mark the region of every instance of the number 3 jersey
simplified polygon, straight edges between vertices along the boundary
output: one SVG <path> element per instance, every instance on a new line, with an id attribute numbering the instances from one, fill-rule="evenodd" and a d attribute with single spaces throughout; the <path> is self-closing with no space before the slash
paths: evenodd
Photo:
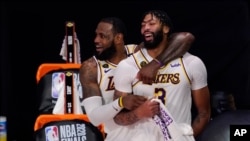
<path id="1" fill-rule="evenodd" d="M 169 63 L 161 67 L 158 71 L 158 73 L 152 85 L 144 84 L 136 78 L 137 73 L 141 67 L 149 62 L 153 59 L 147 52 L 147 50 L 143 48 L 126 59 L 120 62 L 117 67 L 114 78 L 114 82 L 117 90 L 124 92 L 131 93 L 138 95 L 142 95 L 150 98 L 155 97 L 161 100 L 172 115 L 174 120 L 178 123 L 185 123 L 191 126 L 191 106 L 192 102 L 191 91 L 205 87 L 207 84 L 207 74 L 205 66 L 203 62 L 197 57 L 188 53 L 184 54 L 183 57 L 173 60 Z"/>

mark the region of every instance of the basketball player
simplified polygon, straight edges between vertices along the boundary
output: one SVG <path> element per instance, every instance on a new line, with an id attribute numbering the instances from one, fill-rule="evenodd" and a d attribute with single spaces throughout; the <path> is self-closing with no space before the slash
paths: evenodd
<path id="1" fill-rule="evenodd" d="M 94 42 L 96 46 L 96 54 L 92 57 L 83 62 L 80 69 L 80 79 L 83 90 L 84 99 L 82 103 L 89 118 L 92 124 L 97 125 L 104 123 L 105 131 L 109 137 L 109 131 L 117 128 L 117 127 L 112 118 L 124 108 L 133 109 L 138 106 L 145 102 L 146 98 L 144 96 L 132 95 L 125 96 L 123 99 L 123 107 L 119 106 L 118 101 L 119 100 L 113 101 L 114 87 L 113 78 L 113 74 L 115 70 L 118 63 L 122 60 L 126 58 L 134 52 L 140 48 L 140 46 L 134 45 L 125 45 L 126 30 L 124 24 L 120 19 L 114 17 L 110 17 L 106 18 L 103 18 L 98 24 L 95 31 L 96 35 Z M 152 61 L 151 64 L 147 64 L 152 67 L 145 68 L 144 72 L 150 72 L 146 70 L 158 70 L 163 63 L 167 63 L 171 59 L 182 55 L 189 49 L 190 45 L 194 39 L 193 35 L 189 33 L 184 32 L 182 33 L 174 34 L 173 39 L 176 41 L 169 45 L 170 47 L 163 54 L 159 55 L 159 61 Z M 145 83 L 151 79 L 154 74 L 152 73 L 144 75 L 143 71 L 142 73 L 138 73 L 138 78 L 145 80 Z M 174 50 L 179 50 L 173 55 L 166 55 L 171 53 L 173 49 Z M 148 83 L 152 83 L 152 79 L 151 81 Z"/>
<path id="2" fill-rule="evenodd" d="M 141 32 L 143 39 L 144 47 L 129 57 L 121 61 L 116 68 L 114 76 L 115 92 L 115 98 L 119 96 L 120 105 L 122 105 L 124 96 L 132 93 L 150 98 L 150 99 L 136 109 L 128 111 L 122 111 L 114 118 L 116 123 L 124 126 L 113 131 L 111 139 L 112 141 L 115 137 L 118 140 L 125 138 L 128 133 L 130 136 L 129 140 L 157 141 L 172 140 L 172 139 L 180 141 L 194 141 L 196 136 L 201 133 L 209 121 L 210 117 L 210 96 L 207 84 L 207 73 L 206 68 L 201 59 L 187 52 L 183 56 L 173 60 L 170 63 L 162 65 L 158 72 L 152 85 L 144 84 L 136 78 L 138 71 L 145 66 L 144 65 L 153 60 L 167 47 L 166 45 L 169 41 L 168 36 L 172 29 L 172 24 L 170 19 L 164 11 L 156 10 L 146 12 L 143 16 L 141 26 Z M 170 119 L 164 124 L 157 124 L 152 117 L 159 116 L 163 112 L 159 109 L 164 109 L 169 110 L 164 113 L 170 112 Z M 198 114 L 192 124 L 191 121 L 191 106 L 192 100 L 193 100 L 198 112 Z M 176 132 L 167 127 L 169 129 L 161 128 L 173 122 L 177 125 Z M 178 138 L 174 138 L 174 134 L 178 134 Z M 153 97 L 159 99 L 152 101 Z M 158 105 L 163 105 L 164 108 Z"/>

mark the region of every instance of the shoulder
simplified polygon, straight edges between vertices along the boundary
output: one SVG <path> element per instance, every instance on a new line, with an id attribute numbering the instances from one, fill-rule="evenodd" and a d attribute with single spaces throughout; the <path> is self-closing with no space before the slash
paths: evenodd
<path id="1" fill-rule="evenodd" d="M 84 72 L 88 70 L 92 71 L 90 70 L 98 68 L 97 67 L 97 61 L 95 57 L 94 56 L 87 59 L 88 60 L 83 61 L 80 68 L 80 72 Z"/>
<path id="2" fill-rule="evenodd" d="M 91 67 L 92 66 L 96 66 L 97 64 L 97 60 L 94 56 L 92 57 L 91 57 L 86 60 L 82 62 L 81 67 L 87 66 Z"/>
<path id="3" fill-rule="evenodd" d="M 82 85 L 90 84 L 90 82 L 96 83 L 97 79 L 97 61 L 95 57 L 92 57 L 82 62 L 79 72 L 80 80 Z"/>
<path id="4" fill-rule="evenodd" d="M 186 52 L 183 56 L 183 61 L 188 64 L 189 64 L 192 63 L 190 64 L 195 63 L 202 63 L 203 65 L 203 62 L 199 57 L 188 52 Z"/>
<path id="5" fill-rule="evenodd" d="M 189 53 L 186 53 L 183 57 L 183 65 L 184 65 L 186 70 L 190 77 L 191 75 L 189 74 L 192 74 L 194 76 L 205 77 L 207 73 L 205 64 L 204 63 L 198 56 L 193 55 Z"/>
<path id="6" fill-rule="evenodd" d="M 129 56 L 135 52 L 136 52 L 136 51 L 138 47 L 138 45 L 136 44 L 126 44 L 125 47 L 126 50 L 128 55 Z"/>
<path id="7" fill-rule="evenodd" d="M 135 54 L 132 54 L 126 58 L 122 60 L 118 63 L 117 67 L 122 67 L 120 66 L 126 67 L 130 66 L 132 62 L 133 56 Z"/>

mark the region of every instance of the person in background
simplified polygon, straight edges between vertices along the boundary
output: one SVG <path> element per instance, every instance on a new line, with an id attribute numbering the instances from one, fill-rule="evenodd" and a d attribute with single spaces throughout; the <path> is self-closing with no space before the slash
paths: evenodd
<path id="1" fill-rule="evenodd" d="M 139 95 L 149 98 L 143 104 L 133 110 L 123 110 L 115 116 L 114 120 L 116 124 L 122 125 L 123 126 L 113 131 L 111 138 L 122 139 L 126 138 L 128 133 L 130 135 L 128 140 L 161 141 L 172 139 L 175 141 L 194 141 L 196 136 L 201 133 L 209 122 L 211 113 L 210 104 L 210 95 L 207 83 L 207 73 L 206 68 L 202 60 L 198 57 L 187 52 L 182 56 L 175 59 L 166 64 L 161 65 L 154 80 L 151 85 L 145 84 L 136 77 L 139 71 L 144 68 L 144 65 L 151 61 L 158 61 L 157 57 L 168 48 L 169 38 L 173 26 L 171 20 L 165 11 L 157 10 L 153 10 L 151 11 L 147 11 L 143 16 L 141 24 L 141 30 L 144 46 L 138 51 L 129 57 L 121 61 L 117 66 L 114 75 L 115 92 L 114 99 L 120 101 L 120 105 L 124 105 L 122 100 L 128 95 Z M 193 122 L 192 121 L 191 113 L 192 99 L 198 112 L 198 113 Z M 163 113 L 169 116 L 160 118 L 166 122 L 163 124 L 157 124 L 153 117 L 162 116 Z"/>
<path id="2" fill-rule="evenodd" d="M 102 19 L 101 19 L 97 26 L 95 31 L 96 35 L 94 41 L 96 49 L 96 53 L 91 57 L 83 62 L 82 63 L 80 69 L 80 81 L 82 86 L 84 99 L 82 103 L 84 107 L 85 111 L 89 118 L 91 123 L 97 126 L 97 125 L 104 124 L 105 131 L 109 136 L 109 132 L 120 125 L 114 124 L 113 117 L 124 108 L 119 106 L 118 100 L 113 101 L 114 88 L 113 78 L 114 72 L 118 63 L 141 48 L 142 44 L 139 45 L 133 44 L 126 45 L 126 28 L 123 22 L 119 18 L 115 17 L 107 17 Z M 169 48 L 162 54 L 158 56 L 160 60 L 151 61 L 142 71 L 138 73 L 137 77 L 145 83 L 151 83 L 154 78 L 156 74 L 158 69 L 164 64 L 175 58 L 183 55 L 189 48 L 195 37 L 191 33 L 185 32 L 181 32 L 173 34 L 173 40 L 172 44 L 169 44 Z M 128 95 L 123 98 L 123 107 L 129 109 L 133 109 L 144 103 L 147 99 L 145 97 L 137 95 Z M 177 50 L 174 55 L 171 53 L 173 50 Z"/>

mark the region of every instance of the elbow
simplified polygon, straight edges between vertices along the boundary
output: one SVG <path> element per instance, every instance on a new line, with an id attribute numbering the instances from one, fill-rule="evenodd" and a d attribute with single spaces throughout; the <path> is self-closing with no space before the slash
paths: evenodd
<path id="1" fill-rule="evenodd" d="M 186 32 L 184 36 L 185 36 L 186 41 L 190 44 L 191 44 L 195 41 L 195 37 L 192 33 L 188 32 Z"/>
<path id="2" fill-rule="evenodd" d="M 188 32 L 176 32 L 178 33 L 174 33 L 171 35 L 172 41 L 174 41 L 176 43 L 181 43 L 187 46 L 191 46 L 191 44 L 195 41 L 195 37 L 192 33 Z"/>
<path id="3" fill-rule="evenodd" d="M 187 44 L 191 44 L 195 41 L 195 37 L 192 33 L 188 32 L 182 32 L 179 34 L 180 35 L 176 37 L 180 40 L 181 40 L 185 41 Z"/>

